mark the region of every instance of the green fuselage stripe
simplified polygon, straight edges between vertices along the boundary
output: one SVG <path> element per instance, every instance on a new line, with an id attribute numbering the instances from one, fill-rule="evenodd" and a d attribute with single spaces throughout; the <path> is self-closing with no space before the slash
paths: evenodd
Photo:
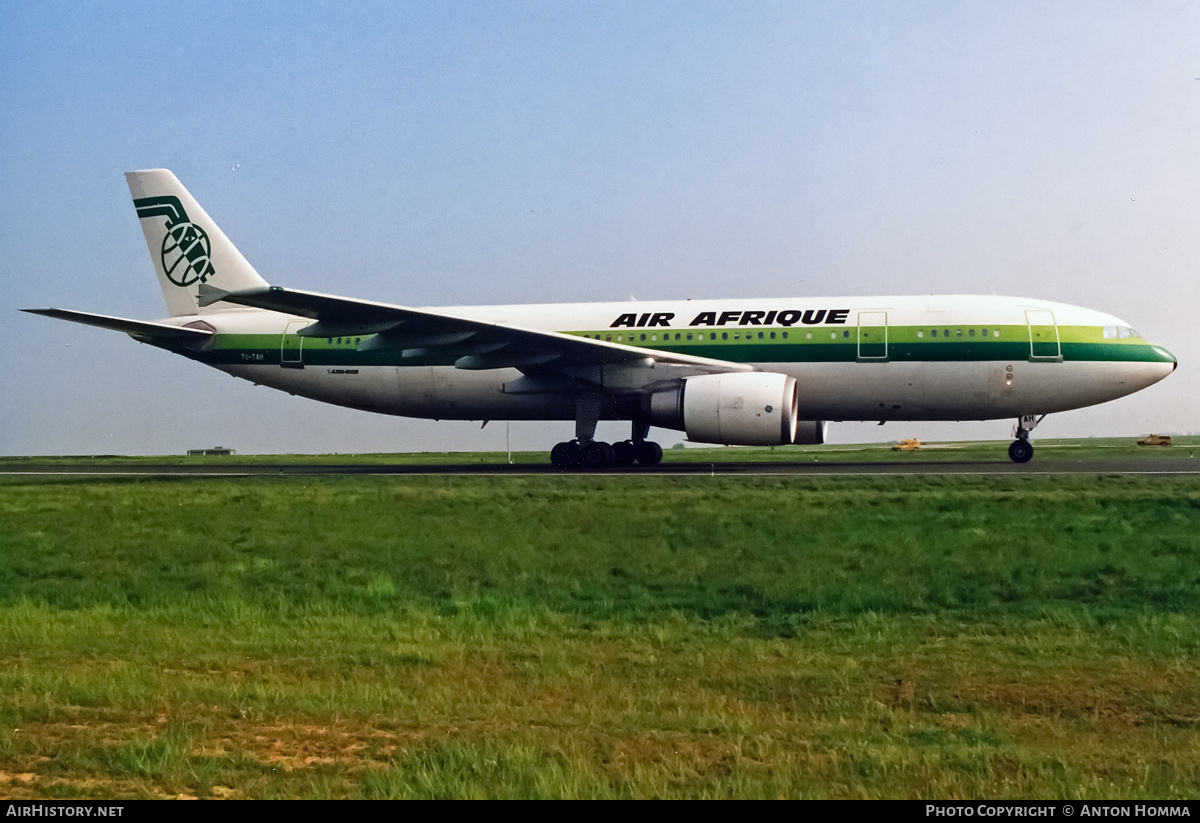
<path id="1" fill-rule="evenodd" d="M 738 362 L 767 363 L 830 363 L 877 359 L 891 362 L 1026 361 L 1035 353 L 1046 359 L 1061 355 L 1062 361 L 1125 362 L 1173 362 L 1169 355 L 1139 338 L 1105 339 L 1101 328 L 1058 326 L 1059 342 L 1038 343 L 1040 350 L 1031 351 L 1030 332 L 1027 326 L 1002 326 L 976 330 L 956 328 L 938 329 L 934 338 L 929 327 L 888 327 L 886 351 L 882 341 L 882 327 L 863 327 L 863 340 L 858 326 L 783 327 L 630 331 L 608 329 L 566 332 L 573 335 L 633 346 Z M 400 350 L 358 351 L 358 343 L 370 337 L 310 338 L 278 334 L 217 334 L 208 348 L 198 351 L 170 347 L 180 353 L 211 365 L 246 364 L 275 364 L 299 358 L 301 343 L 303 364 L 317 366 L 449 366 L 470 351 L 468 346 L 442 346 L 416 357 L 402 357 Z"/>

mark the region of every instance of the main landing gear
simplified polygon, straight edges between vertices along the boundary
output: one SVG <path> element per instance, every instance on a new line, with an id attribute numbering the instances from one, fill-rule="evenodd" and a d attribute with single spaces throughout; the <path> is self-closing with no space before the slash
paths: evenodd
<path id="1" fill-rule="evenodd" d="M 575 468 L 598 469 L 613 466 L 626 466 L 637 462 L 643 465 L 655 465 L 661 462 L 663 451 L 659 444 L 645 439 L 649 429 L 649 424 L 638 420 L 633 420 L 631 439 L 611 444 L 595 440 L 594 436 L 602 399 L 599 394 L 584 394 L 576 399 L 576 438 L 570 441 L 559 443 L 552 448 L 550 458 L 554 467 L 563 470 Z"/>
<path id="2" fill-rule="evenodd" d="M 1046 416 L 1023 415 L 1018 420 L 1014 433 L 1016 438 L 1009 447 L 1008 452 L 1010 459 L 1015 463 L 1027 463 L 1033 458 L 1033 447 L 1029 440 L 1030 433 L 1041 421 Z"/>
<path id="3" fill-rule="evenodd" d="M 574 468 L 597 469 L 613 466 L 624 466 L 631 465 L 635 462 L 645 465 L 656 465 L 661 461 L 663 452 L 661 446 L 656 442 L 644 440 L 640 442 L 628 440 L 610 444 L 602 441 L 592 440 L 585 444 L 576 439 L 570 441 L 559 443 L 552 448 L 550 457 L 553 465 L 557 468 L 563 470 Z"/>

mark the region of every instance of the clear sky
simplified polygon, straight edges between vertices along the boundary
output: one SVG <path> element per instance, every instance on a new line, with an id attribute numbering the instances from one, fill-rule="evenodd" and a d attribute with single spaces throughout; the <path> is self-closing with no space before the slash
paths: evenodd
<path id="1" fill-rule="evenodd" d="M 332 452 L 504 447 L 505 425 L 415 421 L 335 408 L 253 386 L 113 333 L 18 313 L 17 308 L 52 306 L 154 320 L 166 312 L 122 172 L 151 167 L 171 168 L 265 278 L 276 284 L 410 305 L 761 296 L 992 293 L 1051 299 L 1113 312 L 1180 358 L 1178 372 L 1156 387 L 1104 406 L 1050 416 L 1036 434 L 1059 437 L 1200 430 L 1200 345 L 1193 330 L 1200 291 L 1200 4 L 1192 2 L 704 2 L 66 3 L 0 2 L 0 453 L 171 453 L 220 443 L 245 452 Z M 836 440 L 1007 438 L 1011 421 L 833 426 Z M 513 447 L 543 449 L 570 435 L 571 424 L 514 423 Z M 627 425 L 601 424 L 600 436 L 624 438 Z"/>

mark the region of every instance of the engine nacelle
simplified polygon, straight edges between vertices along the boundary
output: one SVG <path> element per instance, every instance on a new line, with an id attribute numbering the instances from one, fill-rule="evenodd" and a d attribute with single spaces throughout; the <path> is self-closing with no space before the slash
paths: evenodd
<path id="1" fill-rule="evenodd" d="M 797 432 L 797 405 L 796 382 L 793 377 L 779 373 L 743 372 L 688 377 L 679 387 L 650 395 L 650 424 L 685 431 L 689 440 L 730 445 L 781 445 L 793 443 Z"/>
<path id="2" fill-rule="evenodd" d="M 826 421 L 798 421 L 796 429 L 796 433 L 793 443 L 797 445 L 819 445 L 825 443 L 828 424 Z"/>

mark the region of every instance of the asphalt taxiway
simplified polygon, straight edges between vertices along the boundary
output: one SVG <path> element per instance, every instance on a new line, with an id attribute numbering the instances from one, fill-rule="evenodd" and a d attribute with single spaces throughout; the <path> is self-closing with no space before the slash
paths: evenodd
<path id="1" fill-rule="evenodd" d="M 27 460 L 10 462 L 0 467 L 0 475 L 53 476 L 217 477 L 413 475 L 464 476 L 499 476 L 560 474 L 640 476 L 756 476 L 969 475 L 1200 475 L 1200 459 L 1169 457 L 1116 457 L 1100 459 L 1077 459 L 1050 457 L 1019 465 L 1004 460 L 916 462 L 902 460 L 865 462 L 667 462 L 651 467 L 636 466 L 588 471 L 579 470 L 562 472 L 547 463 L 384 464 L 305 462 L 204 464 L 139 462 L 127 464 L 82 460 L 75 462 Z"/>

